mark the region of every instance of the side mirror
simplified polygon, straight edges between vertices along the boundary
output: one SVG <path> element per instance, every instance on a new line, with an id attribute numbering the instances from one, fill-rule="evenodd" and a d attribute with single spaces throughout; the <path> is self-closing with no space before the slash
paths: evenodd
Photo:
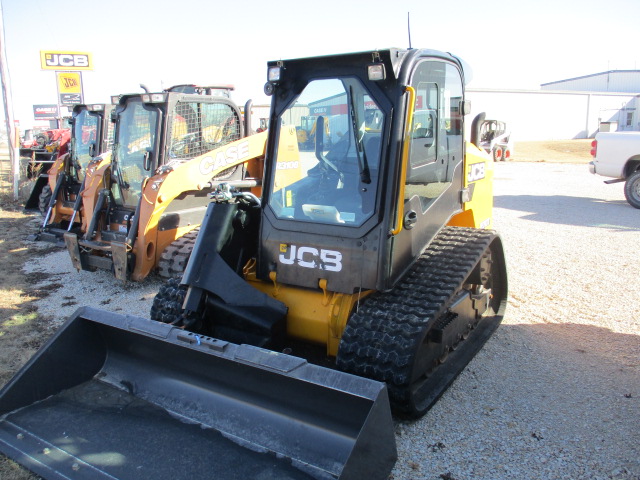
<path id="1" fill-rule="evenodd" d="M 469 100 L 465 100 L 460 102 L 460 112 L 462 116 L 467 115 L 471 113 L 471 103 Z"/>
<path id="2" fill-rule="evenodd" d="M 470 136 L 470 142 L 480 148 L 480 133 L 481 127 L 486 117 L 486 112 L 481 112 L 476 116 L 472 122 Z"/>
<path id="3" fill-rule="evenodd" d="M 95 157 L 97 154 L 96 149 L 96 145 L 93 141 L 92 143 L 90 143 L 88 151 L 90 157 Z"/>

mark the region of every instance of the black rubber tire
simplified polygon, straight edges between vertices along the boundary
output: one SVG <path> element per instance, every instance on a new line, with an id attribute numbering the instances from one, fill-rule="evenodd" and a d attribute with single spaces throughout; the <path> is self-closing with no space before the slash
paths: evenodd
<path id="1" fill-rule="evenodd" d="M 504 152 L 502 147 L 500 146 L 495 146 L 492 152 L 493 161 L 498 162 L 502 160 Z"/>
<path id="2" fill-rule="evenodd" d="M 200 227 L 198 227 L 177 239 L 164 250 L 158 263 L 157 269 L 160 276 L 166 278 L 181 277 L 185 270 L 195 243 Z"/>
<path id="3" fill-rule="evenodd" d="M 52 190 L 48 184 L 43 187 L 43 188 L 39 196 L 39 201 L 38 206 L 41 213 L 43 217 L 46 216 L 51 199 L 52 195 Z"/>
<path id="4" fill-rule="evenodd" d="M 630 175 L 627 179 L 625 183 L 624 189 L 624 193 L 627 201 L 631 206 L 635 208 L 640 209 L 640 169 Z"/>

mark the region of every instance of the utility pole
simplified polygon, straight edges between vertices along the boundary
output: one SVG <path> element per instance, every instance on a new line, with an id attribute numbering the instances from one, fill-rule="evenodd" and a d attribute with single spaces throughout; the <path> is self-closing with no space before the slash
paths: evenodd
<path id="1" fill-rule="evenodd" d="M 13 119 L 13 108 L 11 98 L 11 88 L 6 59 L 6 46 L 4 32 L 4 24 L 2 4 L 0 0 L 0 75 L 2 95 L 4 106 L 5 121 L 7 134 L 10 157 L 12 166 L 13 178 L 14 199 L 18 200 L 19 194 L 20 160 L 15 126 Z"/>

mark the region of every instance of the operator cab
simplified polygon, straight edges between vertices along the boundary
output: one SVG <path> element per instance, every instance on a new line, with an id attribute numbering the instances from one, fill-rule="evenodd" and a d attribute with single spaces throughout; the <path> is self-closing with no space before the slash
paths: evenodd
<path id="1" fill-rule="evenodd" d="M 320 280 L 327 281 L 329 290 L 348 294 L 365 289 L 385 290 L 391 287 L 418 257 L 421 251 L 462 206 L 464 142 L 463 137 L 463 116 L 467 108 L 464 101 L 462 66 L 456 58 L 435 50 L 393 50 L 357 53 L 314 59 L 296 59 L 269 63 L 266 93 L 273 95 L 271 118 L 272 139 L 267 146 L 265 184 L 263 192 L 258 278 L 265 279 L 276 275 L 281 283 L 317 288 Z M 315 275 L 308 275 L 307 268 L 315 270 Z M 297 143 L 286 142 L 293 137 Z"/>

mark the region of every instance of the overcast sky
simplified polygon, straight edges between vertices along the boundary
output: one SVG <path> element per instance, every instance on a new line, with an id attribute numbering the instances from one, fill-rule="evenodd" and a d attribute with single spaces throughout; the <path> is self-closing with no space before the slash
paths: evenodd
<path id="1" fill-rule="evenodd" d="M 23 129 L 33 125 L 33 104 L 54 104 L 57 100 L 55 72 L 40 70 L 40 50 L 89 52 L 96 68 L 83 74 L 85 103 L 109 102 L 110 95 L 139 91 L 142 82 L 155 91 L 178 83 L 215 84 L 234 84 L 233 99 L 240 105 L 250 98 L 257 104 L 269 103 L 262 90 L 266 79 L 266 61 L 273 60 L 358 51 L 390 47 L 408 47 L 407 12 L 411 17 L 411 46 L 448 51 L 464 59 L 473 69 L 472 87 L 491 88 L 538 89 L 542 83 L 616 69 L 640 69 L 640 51 L 637 34 L 640 11 L 640 0 L 581 1 L 541 0 L 526 2 L 507 0 L 408 1 L 402 0 L 327 0 L 307 2 L 299 0 L 257 1 L 185 0 L 0 0 L 2 5 L 7 57 L 15 116 Z"/>

